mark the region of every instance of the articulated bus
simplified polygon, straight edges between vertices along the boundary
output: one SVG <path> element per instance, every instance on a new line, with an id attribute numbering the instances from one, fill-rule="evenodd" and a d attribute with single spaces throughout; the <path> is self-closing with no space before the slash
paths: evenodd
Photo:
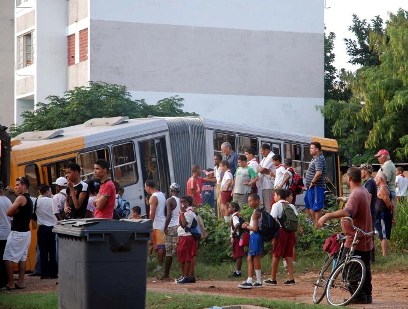
<path id="1" fill-rule="evenodd" d="M 171 182 L 180 183 L 184 195 L 186 183 L 191 174 L 191 165 L 196 164 L 203 168 L 214 167 L 213 156 L 220 153 L 221 144 L 227 140 L 238 154 L 243 154 L 246 148 L 259 149 L 262 144 L 268 143 L 275 154 L 281 154 L 283 159 L 292 157 L 294 169 L 303 176 L 311 160 L 309 152 L 310 143 L 314 141 L 320 142 L 326 158 L 328 171 L 327 184 L 333 194 L 340 196 L 341 182 L 337 141 L 329 139 L 268 129 L 257 129 L 244 125 L 240 125 L 196 117 L 155 117 L 140 119 L 129 119 L 125 117 L 114 117 L 112 118 L 96 118 L 79 125 L 48 131 L 25 132 L 11 140 L 5 130 L 0 130 L 0 178 L 4 184 L 13 186 L 17 177 L 26 175 L 30 182 L 30 194 L 35 198 L 38 194 L 37 190 L 40 183 L 52 184 L 59 176 L 65 176 L 65 167 L 72 162 L 77 162 L 82 168 L 82 178 L 93 178 L 93 164 L 98 159 L 105 159 L 111 163 L 112 178 L 120 183 L 125 189 L 124 197 L 130 202 L 131 206 L 139 205 L 142 209 L 142 214 L 146 214 L 144 184 L 147 179 L 154 179 L 159 190 L 167 193 Z M 36 233 L 34 233 L 27 261 L 27 270 L 33 270 L 35 265 L 35 253 Z M 298 198 L 299 203 L 303 198 Z M 260 153 L 258 159 L 262 159 Z"/>
<path id="2" fill-rule="evenodd" d="M 245 126 L 195 117 L 180 117 L 132 119 L 125 117 L 91 119 L 83 124 L 50 131 L 42 131 L 26 132 L 11 140 L 11 149 L 2 149 L 1 179 L 7 183 L 14 184 L 14 180 L 19 176 L 26 175 L 30 181 L 30 195 L 37 196 L 37 188 L 40 183 L 52 184 L 58 177 L 65 176 L 65 166 L 71 162 L 76 162 L 81 166 L 83 179 L 91 178 L 93 174 L 93 164 L 98 159 L 104 159 L 111 162 L 112 178 L 120 183 L 125 189 L 124 197 L 133 205 L 139 205 L 145 214 L 144 183 L 147 179 L 154 179 L 160 191 L 167 192 L 171 182 L 179 182 L 185 194 L 185 185 L 191 174 L 191 165 L 197 164 L 204 168 L 213 167 L 213 154 L 219 154 L 222 142 L 228 141 L 238 154 L 243 154 L 246 148 L 260 149 L 261 144 L 268 143 L 275 154 L 281 154 L 283 159 L 290 157 L 293 161 L 293 168 L 303 176 L 311 159 L 309 152 L 310 142 L 317 141 L 321 143 L 327 162 L 328 172 L 327 185 L 334 194 L 339 195 L 340 186 L 338 146 L 335 140 L 267 129 L 257 129 Z M 8 140 L 0 135 L 6 146 Z"/>

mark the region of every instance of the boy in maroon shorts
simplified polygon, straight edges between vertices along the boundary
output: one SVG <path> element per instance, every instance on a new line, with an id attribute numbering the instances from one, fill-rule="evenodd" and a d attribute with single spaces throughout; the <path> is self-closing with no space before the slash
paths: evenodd
<path id="1" fill-rule="evenodd" d="M 177 247 L 177 256 L 181 266 L 182 273 L 182 277 L 176 279 L 176 283 L 180 284 L 191 283 L 195 283 L 195 278 L 191 275 L 194 274 L 195 260 L 195 256 L 197 255 L 198 245 L 198 241 L 194 239 L 192 235 L 189 230 L 194 220 L 196 220 L 196 216 L 193 210 L 192 205 L 192 198 L 189 196 L 185 196 L 180 198 L 180 210 L 179 221 L 180 225 L 177 231 L 179 237 Z"/>
<path id="2" fill-rule="evenodd" d="M 231 277 L 241 277 L 242 260 L 245 255 L 244 247 L 239 245 L 240 239 L 241 229 L 241 225 L 239 219 L 241 216 L 239 212 L 240 208 L 239 204 L 235 202 L 231 202 L 229 205 L 228 212 L 231 217 L 231 232 L 232 254 L 233 258 L 236 262 L 236 270 L 232 273 Z"/>
<path id="3" fill-rule="evenodd" d="M 284 285 L 293 285 L 295 284 L 293 268 L 293 250 L 296 243 L 296 237 L 295 232 L 289 232 L 285 230 L 281 226 L 278 237 L 273 239 L 273 254 L 272 263 L 271 278 L 264 281 L 265 285 L 277 285 L 276 276 L 279 263 L 281 257 L 284 258 L 287 263 L 288 274 L 289 278 L 288 280 L 284 282 Z M 295 206 L 289 203 L 285 200 L 287 196 L 287 190 L 283 189 L 276 189 L 274 198 L 277 202 L 273 204 L 271 211 L 271 216 L 279 221 L 282 217 L 283 213 L 283 204 L 285 204 L 292 208 L 298 217 L 298 213 Z"/>

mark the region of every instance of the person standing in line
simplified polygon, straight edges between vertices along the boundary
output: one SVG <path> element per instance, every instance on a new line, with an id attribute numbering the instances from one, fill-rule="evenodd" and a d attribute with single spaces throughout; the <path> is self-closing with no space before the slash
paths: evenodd
<path id="1" fill-rule="evenodd" d="M 186 187 L 187 191 L 187 195 L 192 197 L 193 199 L 193 205 L 197 206 L 202 204 L 202 197 L 201 195 L 203 184 L 205 180 L 206 179 L 201 177 L 201 169 L 199 165 L 193 165 L 192 168 L 192 176 L 188 179 Z"/>
<path id="2" fill-rule="evenodd" d="M 402 201 L 407 200 L 408 192 L 408 178 L 405 177 L 404 172 L 404 168 L 400 166 L 396 168 L 396 191 L 397 201 Z"/>
<path id="3" fill-rule="evenodd" d="M 177 247 L 178 235 L 177 231 L 179 224 L 180 200 L 180 186 L 176 183 L 172 183 L 170 186 L 170 197 L 166 201 L 166 218 L 164 228 L 164 232 L 166 236 L 165 245 L 166 258 L 165 259 L 165 268 L 164 273 L 161 279 L 168 280 L 171 266 L 173 260 L 173 256 L 177 256 Z"/>
<path id="4" fill-rule="evenodd" d="M 324 206 L 324 194 L 326 186 L 325 180 L 327 176 L 327 169 L 325 157 L 323 155 L 321 145 L 319 142 L 312 142 L 310 145 L 310 153 L 313 157 L 313 158 L 306 173 L 305 182 L 306 187 L 305 202 L 305 207 L 306 207 L 310 217 L 316 227 L 317 223 L 322 214 L 322 210 Z"/>
<path id="5" fill-rule="evenodd" d="M 223 174 L 223 177 L 221 181 L 221 205 L 223 217 L 225 222 L 227 223 L 229 222 L 228 209 L 228 203 L 232 201 L 232 192 L 233 180 L 233 176 L 229 168 L 229 162 L 225 160 L 224 160 L 220 162 L 220 167 Z"/>
<path id="6" fill-rule="evenodd" d="M 272 157 L 272 161 L 275 168 L 275 172 L 274 191 L 275 191 L 279 189 L 284 189 L 288 188 L 289 182 L 291 176 L 290 174 L 282 163 L 282 160 L 281 155 L 277 154 Z M 272 205 L 276 202 L 274 198 L 272 198 L 271 201 L 270 207 L 272 210 Z"/>
<path id="7" fill-rule="evenodd" d="M 388 150 L 382 149 L 378 151 L 378 152 L 375 156 L 380 164 L 380 171 L 384 172 L 385 176 L 386 174 L 387 184 L 388 188 L 391 194 L 391 198 L 392 202 L 395 199 L 396 195 L 396 170 L 395 166 L 391 160 L 390 157 Z"/>
<path id="8" fill-rule="evenodd" d="M 376 216 L 375 227 L 378 232 L 381 241 L 382 251 L 383 256 L 387 256 L 389 251 L 389 241 L 391 236 L 392 222 L 393 215 L 392 217 L 393 204 L 391 200 L 391 193 L 388 188 L 387 183 L 386 176 L 384 172 L 378 171 L 375 177 L 375 181 L 378 189 L 377 193 L 376 208 Z"/>
<path id="9" fill-rule="evenodd" d="M 81 167 L 76 163 L 70 163 L 66 169 L 67 186 L 66 193 L 67 195 L 64 210 L 67 215 L 67 218 L 75 219 L 78 218 L 86 218 L 86 210 L 89 196 L 88 191 L 88 187 L 86 183 L 80 179 L 80 175 Z"/>
<path id="10" fill-rule="evenodd" d="M 367 190 L 361 186 L 362 179 L 360 169 L 355 167 L 350 167 L 347 172 L 348 183 L 349 183 L 351 193 L 344 208 L 324 215 L 318 220 L 317 225 L 318 228 L 323 227 L 324 223 L 331 219 L 345 217 L 351 217 L 355 226 L 366 232 L 372 231 L 372 222 L 370 206 L 371 197 Z M 355 303 L 372 304 L 372 289 L 371 266 L 370 258 L 373 245 L 372 237 L 370 236 L 360 235 L 358 244 L 356 248 L 355 255 L 360 256 L 366 267 L 366 278 L 361 290 L 352 302 Z M 341 220 L 342 229 L 346 235 L 345 248 L 344 255 L 350 250 L 354 236 L 356 232 L 350 225 L 350 220 Z"/>
<path id="11" fill-rule="evenodd" d="M 13 217 L 10 234 L 8 236 L 6 245 L 3 256 L 6 265 L 8 280 L 6 287 L 7 290 L 15 289 L 24 289 L 25 287 L 24 283 L 26 267 L 26 262 L 28 250 L 31 241 L 30 222 L 33 211 L 33 204 L 28 192 L 29 184 L 28 178 L 24 177 L 20 177 L 16 179 L 15 190 L 18 196 L 6 213 L 8 217 Z M 14 263 L 18 263 L 19 275 L 17 281 L 14 280 Z"/>
<path id="12" fill-rule="evenodd" d="M 215 191 L 216 179 L 214 175 L 214 170 L 211 168 L 206 168 L 205 173 L 206 177 L 203 183 L 202 192 L 202 204 L 205 205 L 210 205 L 211 209 L 215 209 Z"/>
<path id="13" fill-rule="evenodd" d="M 41 279 L 54 279 L 58 277 L 58 269 L 56 255 L 56 236 L 52 231 L 53 227 L 57 224 L 57 219 L 53 212 L 53 206 L 51 187 L 45 184 L 41 184 L 39 187 L 39 196 L 36 200 L 34 206 L 34 211 L 37 216 L 37 221 L 38 225 L 37 236 L 38 245 L 40 253 L 41 273 Z"/>
<path id="14" fill-rule="evenodd" d="M 373 177 L 372 176 L 373 169 L 372 165 L 368 164 L 362 164 L 360 167 L 362 179 L 363 181 L 363 187 L 367 189 L 371 196 L 370 208 L 371 212 L 372 220 L 372 225 L 374 229 L 376 218 L 376 212 L 377 190 L 377 186 L 375 181 Z M 375 246 L 373 246 L 373 249 L 371 253 L 371 262 L 374 263 L 375 259 Z M 373 233 L 373 241 L 375 236 Z"/>
<path id="15" fill-rule="evenodd" d="M 145 183 L 145 190 L 150 196 L 149 202 L 150 208 L 150 213 L 149 217 L 153 222 L 153 232 L 152 237 L 153 249 L 157 252 L 158 265 L 154 272 L 161 272 L 163 266 L 165 253 L 165 249 L 166 235 L 164 232 L 164 230 L 166 219 L 165 211 L 166 207 L 166 198 L 164 194 L 157 189 L 154 180 L 147 180 Z"/>
<path id="16" fill-rule="evenodd" d="M 56 186 L 56 193 L 52 198 L 53 204 L 52 202 L 53 208 L 53 210 L 54 214 L 58 221 L 65 219 L 64 207 L 67 195 L 66 193 L 67 181 L 66 177 L 60 177 L 56 179 L 56 180 L 53 184 L 57 185 Z"/>
<path id="17" fill-rule="evenodd" d="M 95 207 L 94 218 L 103 218 L 112 219 L 115 205 L 116 201 L 116 191 L 114 183 L 111 179 L 109 170 L 110 166 L 108 161 L 100 159 L 95 162 L 94 167 L 94 176 L 100 180 L 100 186 L 99 191 L 95 200 Z"/>
<path id="18" fill-rule="evenodd" d="M 3 257 L 5 246 L 6 246 L 7 238 L 10 233 L 11 229 L 11 220 L 9 216 L 7 216 L 7 212 L 12 204 L 10 200 L 5 196 L 3 195 L 4 189 L 4 185 L 0 180 L 0 253 Z M 7 277 L 7 273 L 5 261 L 2 258 L 0 261 L 0 288 L 2 288 L 8 283 Z"/>
<path id="19" fill-rule="evenodd" d="M 231 223 L 230 227 L 231 233 L 230 232 L 231 237 L 232 255 L 236 265 L 236 269 L 231 275 L 231 277 L 242 277 L 242 270 L 241 272 L 243 258 L 245 255 L 245 251 L 243 246 L 240 246 L 240 235 L 242 235 L 242 228 L 240 224 L 240 220 L 241 216 L 239 212 L 240 208 L 239 204 L 235 202 L 230 202 L 228 210 L 231 217 Z"/>
<path id="20" fill-rule="evenodd" d="M 259 232 L 259 228 L 262 223 L 262 214 L 260 210 L 260 199 L 258 195 L 253 193 L 248 198 L 248 204 L 253 210 L 252 217 L 251 215 L 250 223 L 246 222 L 243 223 L 242 228 L 246 229 L 250 231 L 250 235 L 248 255 L 247 259 L 248 271 L 248 275 L 247 280 L 242 283 L 238 287 L 243 289 L 260 288 L 262 287 L 262 277 L 261 258 L 262 256 L 264 243 L 262 235 L 261 236 Z M 257 282 L 253 283 L 253 278 L 254 271 L 256 276 L 256 281 Z"/>
<path id="21" fill-rule="evenodd" d="M 266 211 L 270 214 L 270 210 L 271 201 L 273 196 L 274 180 L 271 174 L 274 168 L 273 165 L 272 158 L 275 154 L 272 152 L 269 144 L 262 144 L 260 150 L 263 157 L 260 163 L 257 170 L 259 178 L 260 190 L 259 194 L 262 198 L 262 201 Z"/>
<path id="22" fill-rule="evenodd" d="M 222 156 L 218 154 L 214 156 L 214 173 L 216 180 L 216 201 L 217 213 L 217 217 L 219 218 L 223 217 L 221 206 L 221 191 L 220 189 L 222 177 L 223 176 L 219 165 L 222 160 Z"/>
<path id="23" fill-rule="evenodd" d="M 95 200 L 99 192 L 100 186 L 100 180 L 96 178 L 94 178 L 86 181 L 87 185 L 88 183 L 88 188 L 89 196 L 87 208 L 87 218 L 92 218 L 94 217 L 95 209 Z"/>
<path id="24" fill-rule="evenodd" d="M 255 150 L 251 148 L 247 149 L 246 149 L 244 153 L 247 158 L 247 165 L 257 172 L 259 164 L 255 156 L 256 154 Z M 256 183 L 253 186 L 252 184 L 251 193 L 256 193 L 260 192 L 259 185 L 259 178 Z"/>
<path id="25" fill-rule="evenodd" d="M 290 202 L 294 205 L 296 205 L 296 192 L 293 192 L 291 189 L 291 185 L 293 181 L 293 178 L 296 172 L 292 166 L 293 164 L 293 162 L 291 158 L 285 158 L 284 163 L 284 165 L 289 175 L 289 180 L 287 181 L 289 190 L 290 190 L 292 198 L 292 202 Z"/>
<path id="26" fill-rule="evenodd" d="M 243 205 L 248 203 L 248 196 L 251 192 L 252 185 L 256 183 L 259 178 L 256 172 L 252 168 L 247 165 L 247 159 L 245 155 L 240 155 L 238 158 L 238 165 L 233 182 L 233 200 L 238 203 L 240 207 Z"/>
<path id="27" fill-rule="evenodd" d="M 237 161 L 238 159 L 236 152 L 232 149 L 232 145 L 228 142 L 225 142 L 221 144 L 221 151 L 223 154 L 223 160 L 225 160 L 229 162 L 229 168 L 233 176 L 235 173 L 238 163 Z"/>

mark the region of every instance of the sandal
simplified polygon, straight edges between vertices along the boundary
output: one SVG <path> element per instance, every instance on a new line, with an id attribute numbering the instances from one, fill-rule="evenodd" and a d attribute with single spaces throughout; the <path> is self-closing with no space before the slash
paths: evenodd
<path id="1" fill-rule="evenodd" d="M 20 286 L 16 284 L 15 285 L 15 289 L 24 289 L 27 287 L 25 286 Z"/>

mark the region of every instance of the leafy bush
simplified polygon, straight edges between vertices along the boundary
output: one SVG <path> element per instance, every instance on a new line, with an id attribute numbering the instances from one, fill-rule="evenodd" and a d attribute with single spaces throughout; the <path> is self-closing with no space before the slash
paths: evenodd
<path id="1" fill-rule="evenodd" d="M 391 238 L 392 247 L 396 248 L 396 251 L 399 252 L 408 250 L 408 201 L 406 201 L 397 203 L 396 208 L 396 225 L 392 227 Z"/>

